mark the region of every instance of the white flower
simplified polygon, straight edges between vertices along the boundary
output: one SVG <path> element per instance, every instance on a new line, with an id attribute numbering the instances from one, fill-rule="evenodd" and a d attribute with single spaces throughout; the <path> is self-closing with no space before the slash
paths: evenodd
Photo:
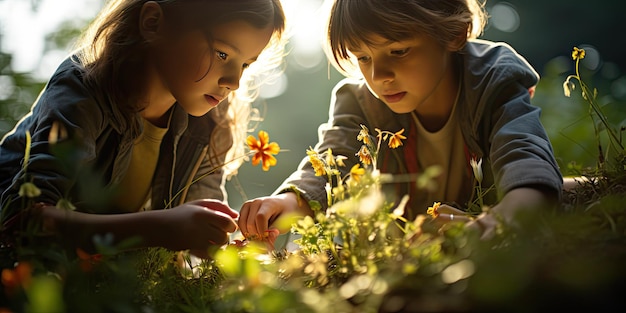
<path id="1" fill-rule="evenodd" d="M 359 206 L 357 214 L 364 217 L 368 217 L 372 215 L 381 208 L 384 202 L 384 196 L 382 192 L 378 188 L 374 188 L 371 192 L 360 200 Z"/>
<path id="2" fill-rule="evenodd" d="M 474 175 L 475 179 L 480 183 L 481 183 L 483 179 L 482 162 L 482 158 L 477 161 L 475 160 L 477 159 L 473 158 L 470 161 L 470 165 L 472 168 Z"/>

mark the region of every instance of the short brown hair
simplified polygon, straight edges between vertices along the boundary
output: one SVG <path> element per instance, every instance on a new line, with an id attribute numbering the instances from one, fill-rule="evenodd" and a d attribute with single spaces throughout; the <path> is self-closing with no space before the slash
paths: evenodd
<path id="1" fill-rule="evenodd" d="M 348 74 L 348 68 L 353 68 L 348 52 L 350 47 L 356 47 L 363 43 L 367 45 L 371 44 L 370 36 L 375 34 L 392 41 L 399 41 L 411 38 L 418 34 L 426 35 L 436 39 L 444 46 L 455 45 L 459 50 L 469 38 L 476 38 L 481 34 L 486 23 L 486 14 L 483 3 L 477 0 L 333 0 L 328 14 L 327 29 L 327 37 L 325 49 L 329 59 L 339 71 Z"/>

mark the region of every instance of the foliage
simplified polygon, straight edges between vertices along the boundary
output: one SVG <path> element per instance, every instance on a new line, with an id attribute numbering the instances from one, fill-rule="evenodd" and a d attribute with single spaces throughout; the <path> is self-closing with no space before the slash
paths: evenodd
<path id="1" fill-rule="evenodd" d="M 17 262 L 3 266 L 1 308 L 14 312 L 49 312 L 72 311 L 107 312 L 471 312 L 537 312 L 573 309 L 599 311 L 614 310 L 626 307 L 620 293 L 626 286 L 626 221 L 624 184 L 626 159 L 617 154 L 611 164 L 590 169 L 590 179 L 563 196 L 560 210 L 519 217 L 521 227 L 512 230 L 503 225 L 494 239 L 483 240 L 459 223 L 438 227 L 426 214 L 411 221 L 403 218 L 404 202 L 396 203 L 388 202 L 379 185 L 391 177 L 377 172 L 376 165 L 377 150 L 385 140 L 393 149 L 402 143 L 402 131 L 392 132 L 376 130 L 378 136 L 371 136 L 364 126 L 358 138 L 365 147 L 357 153 L 363 162 L 341 175 L 342 157 L 333 155 L 331 150 L 320 153 L 308 150 L 309 159 L 319 175 L 327 177 L 328 210 L 322 211 L 320 204 L 311 203 L 316 215 L 299 220 L 293 226 L 293 232 L 299 234 L 298 250 L 269 252 L 255 240 L 245 245 L 231 244 L 218 251 L 213 260 L 197 260 L 185 254 L 157 248 L 129 251 L 132 241 L 113 246 L 109 237 L 94 238 L 99 254 L 91 255 L 48 244 L 21 246 L 14 252 Z M 257 163 L 273 165 L 269 136 L 260 135 L 258 140 L 249 140 L 250 147 L 268 147 L 253 152 Z M 34 228 L 25 228 L 33 231 L 22 233 L 31 244 L 41 239 Z M 479 178 L 480 160 L 473 160 L 475 177 Z M 37 187 L 28 185 L 23 192 L 35 196 Z M 602 111 L 594 111 L 594 118 L 601 118 Z M 583 83 L 578 73 L 574 78 Z M 566 82 L 571 90 L 571 78 Z"/>

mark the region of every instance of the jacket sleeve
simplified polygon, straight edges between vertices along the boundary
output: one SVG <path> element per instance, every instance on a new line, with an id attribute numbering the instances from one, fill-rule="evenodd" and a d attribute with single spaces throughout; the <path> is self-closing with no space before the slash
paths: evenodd
<path id="1" fill-rule="evenodd" d="M 555 158 L 550 141 L 540 119 L 541 109 L 531 104 L 532 93 L 539 80 L 539 76 L 529 63 L 511 47 L 504 43 L 496 43 L 480 40 L 468 42 L 463 55 L 465 99 L 467 106 L 461 106 L 459 111 L 463 119 L 469 119 L 469 123 L 461 123 L 469 148 L 480 156 L 487 158 L 499 198 L 511 190 L 520 187 L 530 186 L 550 190 L 560 196 L 562 185 L 562 177 Z"/>
<path id="2" fill-rule="evenodd" d="M 551 190 L 558 196 L 562 187 L 562 177 L 555 159 L 551 144 L 544 128 L 540 121 L 540 108 L 531 105 L 529 89 L 519 83 L 511 83 L 503 88 L 496 97 L 496 104 L 490 115 L 491 132 L 489 136 L 490 145 L 489 154 L 495 181 L 498 191 L 498 196 L 501 197 L 509 191 L 519 187 L 532 186 Z"/>
<path id="3" fill-rule="evenodd" d="M 65 69 L 59 71 L 53 76 L 29 113 L 2 142 L 1 153 L 3 166 L 9 167 L 12 172 L 11 182 L 6 187 L 2 195 L 2 206 L 10 212 L 3 212 L 3 217 L 10 216 L 25 208 L 28 201 L 55 204 L 62 198 L 72 198 L 77 189 L 78 165 L 88 165 L 95 159 L 96 139 L 101 132 L 103 121 L 103 114 L 96 102 L 89 94 L 79 78 L 72 69 Z M 42 193 L 31 199 L 22 198 L 18 193 L 21 185 L 25 182 L 32 182 Z M 23 163 L 26 148 L 26 130 L 31 134 L 30 155 L 26 169 Z M 59 135 L 57 143 L 51 141 L 51 133 Z M 66 135 L 65 140 L 60 140 Z"/>
<path id="4" fill-rule="evenodd" d="M 318 141 L 314 148 L 319 154 L 331 149 L 334 156 L 341 155 L 346 156 L 345 165 L 342 169 L 344 176 L 355 163 L 360 162 L 355 155 L 361 145 L 357 138 L 361 124 L 367 124 L 365 115 L 361 107 L 356 92 L 357 85 L 344 80 L 333 89 L 329 111 L 329 120 L 318 128 Z M 325 188 L 327 181 L 326 176 L 316 176 L 307 156 L 301 162 L 297 170 L 287 178 L 275 193 L 280 193 L 295 187 L 305 199 L 319 201 L 323 208 L 327 207 L 327 200 Z"/>

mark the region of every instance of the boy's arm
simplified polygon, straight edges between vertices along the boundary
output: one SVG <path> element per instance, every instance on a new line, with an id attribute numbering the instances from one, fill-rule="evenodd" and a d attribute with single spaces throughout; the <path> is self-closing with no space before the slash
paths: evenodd
<path id="1" fill-rule="evenodd" d="M 490 209 L 489 212 L 481 214 L 478 218 L 468 223 L 468 227 L 475 228 L 481 232 L 481 238 L 486 239 L 492 238 L 495 234 L 497 225 L 501 222 L 513 227 L 518 227 L 530 218 L 547 208 L 556 208 L 558 204 L 558 196 L 550 189 L 546 189 L 531 187 L 520 187 L 511 190 L 504 195 L 501 201 Z"/>

